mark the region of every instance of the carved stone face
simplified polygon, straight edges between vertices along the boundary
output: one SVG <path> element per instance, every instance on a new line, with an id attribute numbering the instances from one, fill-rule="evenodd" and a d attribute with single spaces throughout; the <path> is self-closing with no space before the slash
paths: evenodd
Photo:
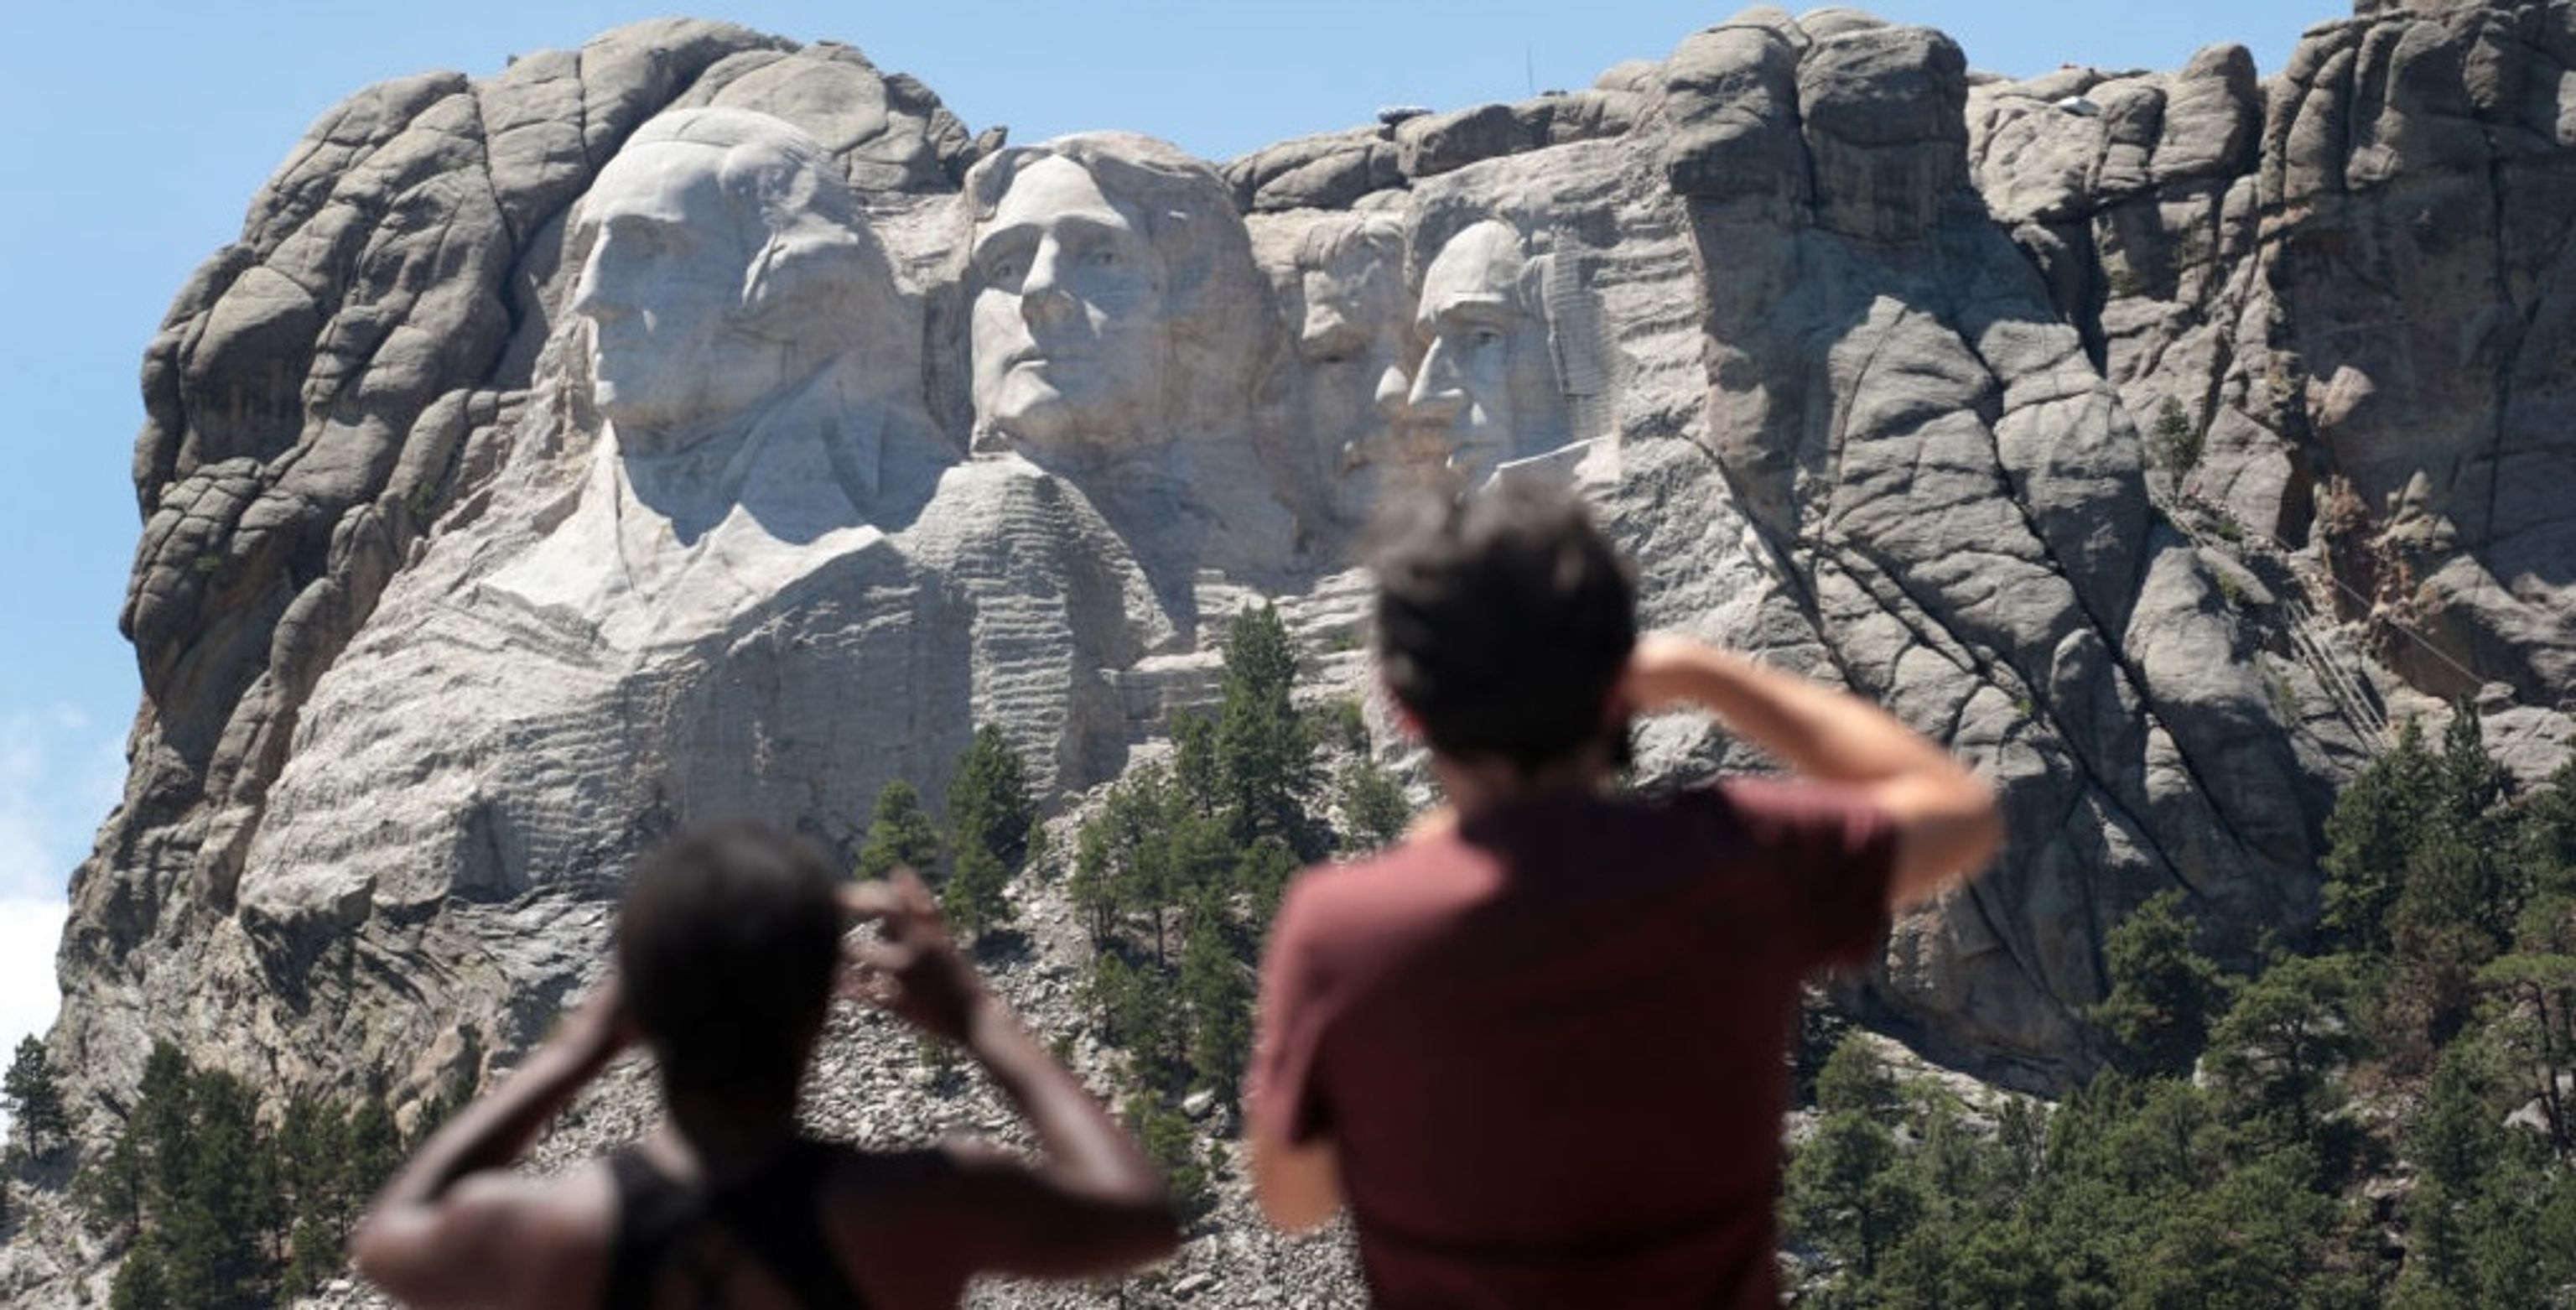
<path id="1" fill-rule="evenodd" d="M 971 257 L 979 286 L 971 310 L 973 396 L 978 427 L 1041 446 L 1096 445 L 1151 437 L 1158 425 L 1165 345 L 1163 269 L 1136 217 L 1101 190 L 1090 173 L 1068 158 L 1050 157 L 1028 166 L 1015 177 L 989 220 L 975 230 Z"/>
<path id="2" fill-rule="evenodd" d="M 1550 405 L 1555 386 L 1545 321 L 1531 310 L 1523 285 L 1528 264 L 1518 232 L 1507 223 L 1490 219 L 1467 228 L 1443 246 L 1426 271 L 1415 319 L 1416 336 L 1427 344 L 1407 399 L 1406 423 L 1444 432 L 1454 467 L 1474 480 L 1562 430 L 1561 404 Z"/>
<path id="3" fill-rule="evenodd" d="M 787 384 L 785 344 L 745 331 L 739 310 L 760 227 L 720 185 L 721 148 L 693 142 L 663 141 L 633 146 L 609 162 L 582 203 L 581 222 L 596 232 L 573 291 L 571 308 L 591 321 L 593 400 L 626 441 L 685 438 L 761 402 Z"/>
<path id="4" fill-rule="evenodd" d="M 1400 239 L 1391 222 L 1382 232 L 1364 229 L 1299 262 L 1297 295 L 1288 302 L 1300 311 L 1294 327 L 1298 354 L 1306 370 L 1308 422 L 1341 492 L 1335 497 L 1346 514 L 1362 514 L 1375 486 L 1371 467 L 1387 458 L 1386 440 L 1389 423 L 1403 411 L 1412 381 L 1403 367 L 1409 321 L 1402 282 Z"/>

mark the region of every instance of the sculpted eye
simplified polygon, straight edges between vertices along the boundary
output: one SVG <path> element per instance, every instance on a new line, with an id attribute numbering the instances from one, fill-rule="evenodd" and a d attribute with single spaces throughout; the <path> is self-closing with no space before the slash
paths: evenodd
<path id="1" fill-rule="evenodd" d="M 1098 268 L 1113 267 L 1122 262 L 1118 253 L 1114 248 L 1103 247 L 1085 254 L 1083 261 L 1086 266 Z"/>
<path id="2" fill-rule="evenodd" d="M 1468 336 L 1469 343 L 1478 347 L 1490 347 L 1501 343 L 1505 335 L 1498 329 L 1490 327 L 1479 327 L 1471 330 Z"/>
<path id="3" fill-rule="evenodd" d="M 988 283 L 1008 288 L 1015 288 L 1024 280 L 1030 264 L 1029 253 L 1023 249 L 993 253 L 980 260 L 982 274 Z"/>

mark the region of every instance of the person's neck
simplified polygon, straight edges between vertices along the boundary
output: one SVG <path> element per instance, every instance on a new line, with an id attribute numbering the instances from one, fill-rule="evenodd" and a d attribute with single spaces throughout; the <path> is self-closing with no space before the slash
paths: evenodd
<path id="1" fill-rule="evenodd" d="M 797 1135 L 792 1100 L 783 1104 L 737 1097 L 722 1097 L 693 1089 L 673 1088 L 666 1093 L 672 1131 L 682 1140 L 709 1179 L 718 1181 L 745 1172 L 770 1158 Z"/>
<path id="2" fill-rule="evenodd" d="M 1612 783 L 1614 774 L 1606 750 L 1595 746 L 1534 769 L 1525 769 L 1511 761 L 1494 758 L 1461 759 L 1434 753 L 1431 770 L 1460 820 L 1471 819 L 1488 812 L 1543 798 L 1604 792 Z"/>

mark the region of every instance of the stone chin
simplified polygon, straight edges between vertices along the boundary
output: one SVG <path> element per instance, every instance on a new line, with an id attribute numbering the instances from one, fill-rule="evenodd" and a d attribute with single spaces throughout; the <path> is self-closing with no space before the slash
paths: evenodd
<path id="1" fill-rule="evenodd" d="M 981 428 L 1046 451 L 1092 455 L 1154 443 L 1153 420 L 1143 411 L 1142 397 L 1152 390 L 1137 387 L 1132 379 L 1105 379 L 1090 364 L 1080 361 L 1028 360 L 1014 364 L 990 387 Z"/>

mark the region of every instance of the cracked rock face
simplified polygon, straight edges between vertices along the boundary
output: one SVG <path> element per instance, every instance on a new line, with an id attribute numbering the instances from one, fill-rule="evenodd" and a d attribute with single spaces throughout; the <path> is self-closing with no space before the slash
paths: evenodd
<path id="1" fill-rule="evenodd" d="M 95 1135 L 112 1124 L 158 1035 L 281 1090 L 387 1068 L 410 1097 L 468 1058 L 507 1062 L 594 971 L 612 896 L 639 851 L 694 819 L 749 811 L 853 851 L 875 789 L 901 776 L 936 797 L 977 723 L 999 723 L 1064 809 L 1156 744 L 1169 710 L 1212 699 L 1219 621 L 1248 597 L 1276 597 L 1307 645 L 1304 696 L 1366 695 L 1354 537 L 1383 496 L 1446 479 L 1543 475 L 1579 488 L 1640 563 L 1648 617 L 1859 689 L 1960 750 L 2003 785 L 2014 835 L 1994 875 L 1906 920 L 1851 1001 L 1937 1058 L 2032 1087 L 2084 1070 L 2104 931 L 2147 895 L 2182 885 L 2223 953 L 2314 920 L 2321 815 L 2396 716 L 2475 694 L 2518 769 L 2561 759 L 2575 639 L 2569 225 L 2576 218 L 2576 3 L 2416 4 L 2317 28 L 2269 81 L 2239 46 L 2214 46 L 2171 74 L 2068 69 L 2019 83 L 1973 73 L 1946 36 L 1845 11 L 1750 10 L 1579 91 L 1298 139 L 1217 167 L 1125 133 L 1009 148 L 855 52 L 686 20 L 635 25 L 480 79 L 434 74 L 371 87 L 322 119 L 179 299 L 147 354 L 135 476 L 144 522 L 124 617 L 146 684 L 126 798 L 76 877 L 54 1050 Z M 1641 761 L 1674 776 L 1757 763 L 1699 724 L 1645 727 Z M 60 1288 L 56 1254 L 0 1257 L 0 1289 Z M 1039 934 L 1038 977 L 1079 968 L 1076 934 Z M 1016 892 L 1044 920 L 1059 893 L 1040 875 Z"/>

